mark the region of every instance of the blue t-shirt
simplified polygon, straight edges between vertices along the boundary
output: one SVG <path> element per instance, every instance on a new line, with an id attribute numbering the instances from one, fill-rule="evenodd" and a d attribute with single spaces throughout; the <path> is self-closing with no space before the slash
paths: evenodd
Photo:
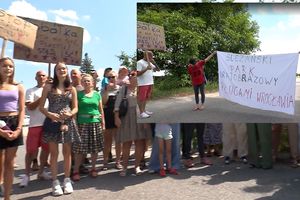
<path id="1" fill-rule="evenodd" d="M 104 77 L 101 83 L 101 90 L 104 91 L 105 90 L 107 85 L 108 85 L 109 81 L 110 80 L 106 77 Z"/>

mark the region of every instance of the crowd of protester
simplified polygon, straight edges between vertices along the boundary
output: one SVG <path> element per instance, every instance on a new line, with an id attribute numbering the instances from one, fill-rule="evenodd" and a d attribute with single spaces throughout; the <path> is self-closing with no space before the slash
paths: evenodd
<path id="1" fill-rule="evenodd" d="M 156 173 L 162 177 L 169 175 L 181 175 L 178 171 L 182 166 L 189 168 L 195 166 L 195 155 L 199 155 L 201 165 L 214 165 L 209 157 L 213 155 L 224 156 L 224 164 L 228 165 L 234 160 L 240 160 L 242 164 L 247 164 L 251 167 L 267 169 L 271 169 L 278 156 L 278 149 L 280 142 L 280 134 L 287 130 L 289 138 L 289 143 L 292 167 L 298 167 L 299 159 L 299 132 L 298 124 L 248 124 L 238 123 L 214 124 L 194 123 L 172 124 L 165 123 L 151 124 L 137 123 L 137 117 L 149 117 L 152 113 L 146 110 L 146 103 L 152 88 L 152 84 L 140 87 L 137 79 L 149 69 L 130 71 L 122 65 L 117 73 L 110 68 L 105 69 L 100 91 L 96 91 L 96 83 L 95 76 L 82 73 L 78 70 L 69 71 L 65 63 L 57 63 L 54 69 L 54 76 L 51 82 L 44 71 L 37 71 L 35 78 L 37 85 L 25 91 L 22 85 L 14 80 L 15 66 L 13 60 L 9 58 L 1 58 L 0 63 L 0 173 L 1 194 L 6 199 L 10 199 L 14 174 L 14 161 L 17 154 L 18 146 L 23 145 L 22 127 L 26 108 L 30 118 L 29 129 L 26 141 L 25 172 L 20 183 L 20 187 L 25 187 L 30 184 L 31 164 L 36 159 L 38 150 L 42 147 L 39 158 L 39 170 L 37 174 L 38 179 L 52 180 L 52 195 L 57 196 L 73 193 L 73 181 L 80 181 L 82 173 L 88 173 L 91 178 L 97 178 L 99 170 L 109 170 L 108 164 L 111 160 L 111 154 L 115 156 L 114 165 L 119 171 L 120 176 L 126 176 L 130 165 L 129 158 L 134 143 L 134 174 L 141 175 L 146 169 L 150 173 Z M 57 176 L 58 170 L 59 146 L 62 146 L 64 178 L 62 186 Z M 128 101 L 127 113 L 120 117 L 120 103 L 125 97 Z M 151 155 L 148 162 L 145 161 L 145 153 L 151 145 Z M 50 173 L 45 170 L 48 166 L 50 160 Z M 101 152 L 103 159 L 98 159 Z M 87 170 L 87 162 L 90 166 Z"/>

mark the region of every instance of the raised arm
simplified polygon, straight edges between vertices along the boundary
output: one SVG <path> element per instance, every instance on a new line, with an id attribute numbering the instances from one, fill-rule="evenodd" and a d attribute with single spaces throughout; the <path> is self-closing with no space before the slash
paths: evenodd
<path id="1" fill-rule="evenodd" d="M 218 51 L 214 51 L 214 52 L 210 54 L 206 59 L 205 57 L 205 63 L 209 61 L 217 52 Z"/>

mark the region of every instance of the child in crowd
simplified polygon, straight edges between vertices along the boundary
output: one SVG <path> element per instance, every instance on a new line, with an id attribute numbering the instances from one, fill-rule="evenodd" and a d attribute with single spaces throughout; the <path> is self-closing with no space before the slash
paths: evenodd
<path id="1" fill-rule="evenodd" d="M 168 124 L 162 124 L 158 123 L 160 124 L 156 124 L 155 131 L 155 137 L 157 137 L 159 145 L 159 153 L 160 169 L 160 173 L 159 171 L 160 176 L 165 177 L 166 175 L 166 173 L 164 167 L 164 145 L 166 148 L 166 152 L 165 150 L 167 161 L 167 169 L 168 173 L 176 175 L 178 174 L 176 170 L 177 169 L 172 168 L 171 161 L 171 144 L 173 136 L 172 135 L 172 129 L 170 125 Z"/>

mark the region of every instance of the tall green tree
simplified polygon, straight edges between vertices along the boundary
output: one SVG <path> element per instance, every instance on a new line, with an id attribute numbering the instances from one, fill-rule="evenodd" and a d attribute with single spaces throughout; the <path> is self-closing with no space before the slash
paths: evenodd
<path id="1" fill-rule="evenodd" d="M 237 53 L 251 53 L 257 51 L 260 43 L 258 39 L 258 34 L 259 28 L 256 22 L 251 20 L 251 16 L 248 12 L 246 4 L 233 4 L 227 3 L 219 4 L 197 3 L 175 3 L 162 4 L 154 3 L 138 3 L 137 20 L 159 25 L 164 27 L 167 47 L 166 52 L 158 51 L 154 52 L 158 64 L 161 68 L 166 69 L 170 72 L 170 77 L 166 77 L 166 84 L 170 83 L 176 87 L 185 86 L 191 84 L 186 69 L 187 63 L 191 57 L 203 59 L 215 50 L 225 51 Z M 206 75 L 209 80 L 217 80 L 218 74 L 216 57 L 206 64 Z M 167 79 L 176 80 L 171 81 Z"/>
<path id="2" fill-rule="evenodd" d="M 121 54 L 122 55 L 117 56 L 120 62 L 121 62 L 121 66 L 125 66 L 130 70 L 135 70 L 136 68 L 136 64 L 137 60 L 136 55 L 130 56 L 126 54 L 126 53 L 122 51 Z"/>
<path id="3" fill-rule="evenodd" d="M 92 63 L 92 59 L 88 56 L 88 53 L 85 53 L 84 55 L 84 59 L 82 59 L 82 61 L 80 69 L 81 73 L 83 73 L 92 75 L 96 84 L 96 88 L 95 86 L 96 91 L 99 91 L 99 87 L 98 89 L 97 84 L 100 80 L 96 71 L 94 68 L 94 67 Z"/>
<path id="4" fill-rule="evenodd" d="M 84 55 L 84 59 L 82 59 L 82 61 L 81 65 L 80 70 L 82 73 L 91 74 L 95 72 L 94 66 L 92 64 L 92 60 L 88 55 L 88 53 L 85 53 Z"/>

